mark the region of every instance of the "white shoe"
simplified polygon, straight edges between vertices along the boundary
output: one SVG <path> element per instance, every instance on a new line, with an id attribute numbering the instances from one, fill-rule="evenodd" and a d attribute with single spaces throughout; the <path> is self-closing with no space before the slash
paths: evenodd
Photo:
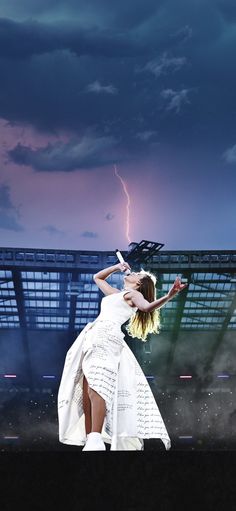
<path id="1" fill-rule="evenodd" d="M 106 447 L 102 439 L 101 433 L 96 432 L 92 432 L 87 435 L 87 440 L 85 445 L 82 450 L 83 451 L 93 451 L 102 450 L 102 451 L 106 450 Z"/>

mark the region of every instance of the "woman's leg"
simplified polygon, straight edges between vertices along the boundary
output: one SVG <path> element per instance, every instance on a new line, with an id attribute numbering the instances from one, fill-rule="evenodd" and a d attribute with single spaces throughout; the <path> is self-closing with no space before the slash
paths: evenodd
<path id="1" fill-rule="evenodd" d="M 106 407 L 105 400 L 95 391 L 88 386 L 88 394 L 91 401 L 91 405 L 92 411 L 91 410 L 92 420 L 92 427 L 91 432 L 96 432 L 101 433 L 103 425 L 106 412 Z"/>
<path id="2" fill-rule="evenodd" d="M 91 402 L 88 393 L 88 383 L 86 378 L 84 375 L 83 382 L 83 406 L 85 417 L 85 425 L 86 435 L 88 435 L 91 431 Z"/>

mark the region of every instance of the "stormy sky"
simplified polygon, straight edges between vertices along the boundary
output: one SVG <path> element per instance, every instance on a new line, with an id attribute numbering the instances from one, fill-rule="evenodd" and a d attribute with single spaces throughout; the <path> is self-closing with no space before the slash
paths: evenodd
<path id="1" fill-rule="evenodd" d="M 235 59 L 236 37 L 236 0 L 98 0 L 20 0 L 1 0 L 0 21 L 0 59 L 1 69 L 0 92 L 0 234 L 2 247 L 17 247 L 89 250 L 127 250 L 130 241 L 150 240 L 164 243 L 163 250 L 219 250 L 235 249 L 236 231 L 235 223 L 236 211 L 236 76 Z M 115 164 L 122 181 L 115 173 Z"/>

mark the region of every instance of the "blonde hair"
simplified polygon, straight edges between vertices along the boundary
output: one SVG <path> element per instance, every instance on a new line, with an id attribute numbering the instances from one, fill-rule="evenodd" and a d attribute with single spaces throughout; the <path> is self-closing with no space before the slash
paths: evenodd
<path id="1" fill-rule="evenodd" d="M 131 337 L 140 339 L 144 342 L 148 341 L 147 336 L 150 333 L 154 333 L 159 334 L 161 326 L 160 309 L 155 309 L 150 312 L 143 312 L 138 309 L 135 314 L 131 317 L 127 326 L 126 327 L 127 332 Z M 156 279 L 155 275 L 147 271 L 141 270 L 141 275 L 139 291 L 143 294 L 144 298 L 149 302 L 156 300 Z"/>

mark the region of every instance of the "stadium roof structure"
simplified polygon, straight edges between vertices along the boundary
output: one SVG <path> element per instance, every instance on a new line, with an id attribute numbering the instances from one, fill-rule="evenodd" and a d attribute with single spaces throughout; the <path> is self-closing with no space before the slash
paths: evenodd
<path id="1" fill-rule="evenodd" d="M 22 328 L 39 329 L 51 328 L 80 331 L 88 321 L 95 319 L 99 310 L 100 300 L 103 295 L 93 281 L 93 274 L 105 267 L 119 262 L 114 252 L 73 251 L 6 248 L 0 248 L 0 328 Z M 236 251 L 163 251 L 150 257 L 148 264 L 140 257 L 140 265 L 157 275 L 157 296 L 165 295 L 178 274 L 189 284 L 185 290 L 163 307 L 163 327 L 170 331 L 177 328 L 183 329 L 208 330 L 236 329 Z M 119 289 L 123 284 L 123 274 L 115 272 L 106 279 Z M 133 267 L 132 258 L 123 251 L 123 256 Z"/>
<path id="2" fill-rule="evenodd" d="M 93 280 L 93 274 L 104 268 L 119 262 L 114 251 L 103 251 L 15 248 L 1 247 L 0 252 L 0 338 L 4 338 L 4 333 L 8 330 L 20 332 L 23 346 L 23 350 L 29 373 L 32 372 L 30 351 L 29 332 L 38 331 L 43 336 L 46 331 L 64 332 L 68 347 L 89 321 L 93 321 L 99 313 L 101 300 L 104 295 Z M 227 332 L 236 332 L 236 250 L 196 250 L 166 251 L 162 250 L 163 245 L 143 240 L 139 243 L 132 243 L 129 250 L 122 252 L 124 259 L 128 261 L 134 271 L 145 269 L 155 274 L 157 278 L 157 297 L 165 295 L 173 283 L 178 274 L 184 282 L 188 282 L 188 286 L 161 309 L 162 329 L 169 336 L 171 348 L 168 359 L 170 368 L 174 356 L 176 341 L 181 332 L 215 332 L 214 346 L 211 352 L 211 360 Z M 108 283 L 119 289 L 123 288 L 123 273 L 115 272 L 107 278 Z"/>

